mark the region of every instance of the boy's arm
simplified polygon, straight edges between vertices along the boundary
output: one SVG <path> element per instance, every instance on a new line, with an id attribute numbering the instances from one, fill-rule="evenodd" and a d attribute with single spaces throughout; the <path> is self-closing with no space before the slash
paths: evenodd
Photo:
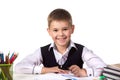
<path id="1" fill-rule="evenodd" d="M 68 73 L 68 71 L 67 70 L 63 70 L 59 68 L 57 67 L 59 66 L 54 66 L 56 67 L 48 67 L 50 68 L 46 67 L 43 67 L 41 71 L 41 74 L 48 73 Z"/>
<path id="2" fill-rule="evenodd" d="M 102 71 L 103 71 L 103 69 L 106 65 L 102 59 L 96 55 L 90 50 L 85 47 L 83 49 L 82 57 L 83 61 L 87 64 L 88 68 L 85 68 L 87 73 L 87 76 L 100 76 Z"/>
<path id="3" fill-rule="evenodd" d="M 80 68 L 80 67 L 76 65 L 73 65 L 69 67 L 70 72 L 74 74 L 75 76 L 80 77 L 87 77 L 87 74 L 86 69 L 82 68 Z"/>
<path id="4" fill-rule="evenodd" d="M 32 73 L 30 74 L 34 73 L 32 74 L 40 73 L 42 68 L 42 60 L 40 48 L 38 49 L 33 53 L 25 57 L 25 58 L 15 65 L 15 72 L 18 73 Z"/>

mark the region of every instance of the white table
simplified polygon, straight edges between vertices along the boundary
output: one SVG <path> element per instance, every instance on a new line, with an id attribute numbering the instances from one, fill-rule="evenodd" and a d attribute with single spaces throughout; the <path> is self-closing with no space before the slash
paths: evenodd
<path id="1" fill-rule="evenodd" d="M 88 77 L 80 77 L 82 78 L 78 77 L 75 77 L 71 75 L 55 74 L 55 73 L 39 74 L 15 74 L 14 72 L 13 76 L 13 80 L 64 80 L 68 79 L 75 80 L 98 80 L 98 78 Z"/>

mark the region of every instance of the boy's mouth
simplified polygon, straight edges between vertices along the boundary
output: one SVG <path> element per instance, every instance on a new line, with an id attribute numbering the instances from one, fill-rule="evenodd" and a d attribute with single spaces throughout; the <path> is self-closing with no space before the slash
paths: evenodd
<path id="1" fill-rule="evenodd" d="M 67 37 L 63 37 L 61 38 L 57 38 L 58 41 L 63 42 L 67 39 Z"/>

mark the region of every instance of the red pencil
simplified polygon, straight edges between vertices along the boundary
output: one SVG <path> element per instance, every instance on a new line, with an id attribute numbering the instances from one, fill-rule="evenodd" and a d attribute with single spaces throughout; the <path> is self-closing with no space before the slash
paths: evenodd
<path id="1" fill-rule="evenodd" d="M 15 54 L 11 57 L 10 62 L 11 65 L 17 57 L 19 55 Z"/>

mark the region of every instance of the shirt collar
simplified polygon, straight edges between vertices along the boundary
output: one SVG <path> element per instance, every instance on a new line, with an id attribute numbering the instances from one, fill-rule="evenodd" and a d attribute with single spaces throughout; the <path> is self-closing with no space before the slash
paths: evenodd
<path id="1" fill-rule="evenodd" d="M 68 47 L 70 50 L 73 46 L 73 48 L 77 49 L 77 48 L 72 40 L 71 42 L 70 40 L 70 45 Z M 54 41 L 53 43 L 51 43 L 49 47 L 49 52 L 51 48 L 57 49 L 56 48 Z"/>

